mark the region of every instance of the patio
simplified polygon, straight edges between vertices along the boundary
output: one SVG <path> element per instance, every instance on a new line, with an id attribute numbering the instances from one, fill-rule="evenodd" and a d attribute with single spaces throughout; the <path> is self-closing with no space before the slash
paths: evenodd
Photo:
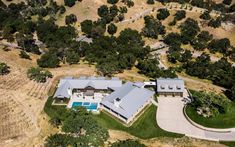
<path id="1" fill-rule="evenodd" d="M 73 103 L 76 102 L 82 102 L 97 103 L 98 105 L 98 109 L 99 107 L 99 105 L 103 98 L 107 96 L 108 95 L 110 94 L 102 93 L 94 93 L 94 96 L 85 96 L 82 92 L 80 93 L 73 93 L 72 97 L 71 97 L 69 102 L 67 106 L 67 108 L 71 108 Z"/>

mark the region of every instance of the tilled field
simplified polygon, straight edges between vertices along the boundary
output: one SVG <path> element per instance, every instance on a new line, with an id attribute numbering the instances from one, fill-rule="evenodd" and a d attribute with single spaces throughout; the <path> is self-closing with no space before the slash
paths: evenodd
<path id="1" fill-rule="evenodd" d="M 33 60 L 28 60 L 22 59 L 18 57 L 19 51 L 17 50 L 13 50 L 6 52 L 0 49 L 0 62 L 5 62 L 9 66 L 11 71 L 8 75 L 0 76 L 0 147 L 19 146 L 26 146 L 43 145 L 43 141 L 48 134 L 48 133 L 52 133 L 48 127 L 51 127 L 48 123 L 47 116 L 43 112 L 43 108 L 45 103 L 48 96 L 48 93 L 51 87 L 55 87 L 59 77 L 71 75 L 71 76 L 88 75 L 94 75 L 95 73 L 94 67 L 89 67 L 83 64 L 79 65 L 71 66 L 63 66 L 59 68 L 53 69 L 49 69 L 54 76 L 52 79 L 48 79 L 46 83 L 38 83 L 31 81 L 27 78 L 27 70 L 29 67 L 36 66 L 36 59 L 33 55 Z"/>

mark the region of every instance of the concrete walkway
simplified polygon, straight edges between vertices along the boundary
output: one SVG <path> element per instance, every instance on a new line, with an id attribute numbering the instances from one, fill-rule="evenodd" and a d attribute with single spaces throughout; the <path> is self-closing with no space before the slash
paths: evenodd
<path id="1" fill-rule="evenodd" d="M 217 141 L 234 141 L 235 139 L 235 131 L 219 132 L 210 131 L 204 130 L 193 125 L 186 119 L 183 113 L 183 109 L 185 105 L 185 101 L 180 97 L 159 97 L 158 100 L 158 106 L 156 115 L 157 123 L 158 124 L 160 128 L 169 132 L 179 133 L 180 134 L 184 134 L 187 136 L 195 138 L 210 140 Z"/>

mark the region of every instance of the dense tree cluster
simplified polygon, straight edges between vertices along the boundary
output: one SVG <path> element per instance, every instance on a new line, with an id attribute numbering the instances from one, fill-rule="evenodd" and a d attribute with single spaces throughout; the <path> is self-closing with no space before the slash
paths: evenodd
<path id="1" fill-rule="evenodd" d="M 178 48 L 175 46 L 179 46 L 182 44 L 188 44 L 192 45 L 193 48 L 197 50 L 203 50 L 207 48 L 213 53 L 218 52 L 222 53 L 227 56 L 233 53 L 233 51 L 231 51 L 232 46 L 230 45 L 230 41 L 228 38 L 218 39 L 213 39 L 213 36 L 207 31 L 201 31 L 200 33 L 200 28 L 198 25 L 197 21 L 194 20 L 190 18 L 188 18 L 187 20 L 180 25 L 180 33 L 171 33 L 167 34 L 164 38 L 164 42 L 169 45 Z M 177 54 L 173 55 L 176 56 L 176 55 Z M 178 54 L 177 57 L 179 54 L 178 52 Z"/>
<path id="2" fill-rule="evenodd" d="M 225 97 L 221 95 L 218 95 L 214 93 L 210 93 L 194 91 L 191 90 L 192 98 L 193 98 L 193 102 L 189 104 L 195 108 L 195 111 L 198 111 L 200 115 L 204 116 L 205 117 L 213 117 L 219 114 L 224 114 L 228 111 L 231 106 L 230 100 Z M 201 113 L 199 112 L 201 109 Z"/>
<path id="3" fill-rule="evenodd" d="M 21 3 L 17 4 L 11 3 L 8 7 L 4 7 L 6 6 L 0 8 L 0 30 L 2 31 L 1 36 L 5 39 L 10 42 L 12 42 L 16 40 L 19 45 L 27 51 L 31 51 L 35 53 L 40 53 L 38 48 L 35 44 L 35 41 L 32 36 L 35 31 L 35 23 L 30 20 L 24 20 L 24 18 L 21 12 L 22 11 L 27 7 L 24 3 Z"/>
<path id="4" fill-rule="evenodd" d="M 81 23 L 81 28 L 82 32 L 83 32 L 89 36 L 87 37 L 98 38 L 104 35 L 104 34 L 106 30 L 106 24 L 100 21 L 94 21 L 94 22 L 91 20 L 86 20 L 82 22 Z"/>
<path id="5" fill-rule="evenodd" d="M 208 26 L 215 28 L 217 28 L 221 26 L 221 18 L 219 17 L 215 19 L 211 19 L 208 23 Z"/>
<path id="6" fill-rule="evenodd" d="M 210 80 L 215 84 L 226 88 L 229 90 L 234 86 L 235 80 L 235 76 L 234 78 L 235 72 L 235 67 L 231 66 L 233 65 L 226 60 L 228 59 L 222 58 L 214 63 L 212 63 L 208 54 L 203 53 L 202 55 L 197 58 L 196 59 L 195 61 L 191 61 L 187 62 L 183 65 L 183 69 L 184 68 L 186 73 L 192 76 L 194 76 L 198 77 L 202 79 L 206 79 Z"/>
<path id="7" fill-rule="evenodd" d="M 41 51 L 40 51 L 35 39 L 34 38 L 35 33 L 42 39 L 40 32 L 41 34 L 41 32 L 39 28 L 44 29 L 44 32 L 47 32 L 47 25 L 41 26 L 44 22 L 43 17 L 48 16 L 49 16 L 49 20 L 54 21 L 55 19 L 55 15 L 60 11 L 64 11 L 63 14 L 65 10 L 64 6 L 59 6 L 55 1 L 39 0 L 33 0 L 31 1 L 27 1 L 27 6 L 24 2 L 18 3 L 12 3 L 7 6 L 3 4 L 0 7 L 0 23 L 1 37 L 6 40 L 10 42 L 17 42 L 18 46 L 27 52 L 31 52 L 37 54 L 41 54 Z M 32 16 L 35 16 L 38 15 L 38 17 L 36 20 L 32 21 Z M 56 38 L 64 38 L 62 37 L 53 37 Z M 46 39 L 42 41 L 45 43 Z"/>
<path id="8" fill-rule="evenodd" d="M 100 21 L 104 24 L 107 24 L 113 21 L 118 22 L 118 21 L 122 21 L 124 18 L 124 13 L 127 13 L 127 8 L 125 6 L 119 7 L 118 6 L 114 4 L 109 7 L 107 5 L 103 5 L 98 8 L 98 14 L 101 19 L 98 21 Z"/>
<path id="9" fill-rule="evenodd" d="M 44 111 L 51 117 L 52 123 L 57 122 L 63 122 L 61 123 L 56 123 L 56 125 L 60 125 L 62 128 L 63 134 L 56 134 L 49 136 L 46 140 L 45 146 L 51 147 L 52 146 L 103 146 L 104 142 L 108 139 L 109 135 L 107 130 L 101 126 L 98 125 L 98 124 L 93 118 L 91 113 L 87 111 L 85 107 L 79 107 L 72 109 L 67 109 L 64 107 L 60 107 L 51 105 L 53 98 L 49 97 L 44 108 Z"/>
<path id="10" fill-rule="evenodd" d="M 128 139 L 129 140 L 118 141 L 111 144 L 111 147 L 147 147 L 145 145 L 140 143 L 139 141 Z"/>
<path id="11" fill-rule="evenodd" d="M 48 78 L 52 78 L 53 77 L 52 73 L 47 70 L 41 69 L 43 68 L 35 67 L 31 67 L 29 70 L 28 68 L 27 75 L 30 80 L 33 80 L 40 83 L 44 83 L 46 82 Z"/>
<path id="12" fill-rule="evenodd" d="M 43 54 L 40 59 L 37 60 L 37 64 L 41 67 L 46 68 L 54 68 L 59 66 L 60 60 L 57 55 L 58 54 L 49 52 L 44 54 Z"/>
<path id="13" fill-rule="evenodd" d="M 144 74 L 149 77 L 153 78 L 154 79 L 161 77 L 169 78 L 173 78 L 177 77 L 174 70 L 170 69 L 164 70 L 163 68 L 159 68 L 159 63 L 157 59 L 143 59 L 145 60 L 140 60 L 137 65 L 136 67 L 141 70 L 139 72 L 139 73 Z"/>
<path id="14" fill-rule="evenodd" d="M 191 42 L 197 35 L 200 30 L 200 26 L 199 28 L 197 21 L 193 20 L 195 19 L 187 18 L 184 23 L 183 22 L 180 26 L 181 38 L 181 40 L 183 44 L 187 44 Z"/>
<path id="15" fill-rule="evenodd" d="M 219 52 L 225 54 L 225 55 L 228 54 L 229 50 L 228 50 L 231 46 L 230 44 L 230 40 L 228 38 L 225 38 L 221 39 L 213 39 L 208 45 L 208 50 L 209 48 L 212 53 Z"/>
<path id="16" fill-rule="evenodd" d="M 54 21 L 50 19 L 50 20 L 43 21 L 39 23 L 36 29 L 38 37 L 38 39 L 47 45 L 47 47 L 52 48 L 52 47 L 57 48 L 64 48 L 68 47 L 74 42 L 73 40 L 77 35 L 74 27 L 70 26 L 64 26 L 58 27 L 60 26 L 56 25 Z"/>
<path id="17" fill-rule="evenodd" d="M 10 68 L 6 63 L 0 62 L 0 75 L 5 75 L 9 73 L 10 73 Z"/>
<path id="18" fill-rule="evenodd" d="M 105 5 L 103 5 L 99 7 L 98 10 L 98 14 L 101 18 L 101 20 L 100 21 L 105 24 L 107 24 L 111 22 L 112 21 L 119 22 L 117 21 L 122 21 L 124 18 L 124 13 L 128 12 L 127 11 L 126 7 L 120 7 L 119 9 L 117 5 L 113 5 L 109 7 Z"/>
<path id="19" fill-rule="evenodd" d="M 129 29 L 125 29 L 125 30 L 121 32 L 119 36 L 117 38 L 112 36 L 113 37 L 104 36 L 96 39 L 90 44 L 83 47 L 85 51 L 85 58 L 88 62 L 93 63 L 97 63 L 96 65 L 99 71 L 100 71 L 105 75 L 109 75 L 118 72 L 120 72 L 125 69 L 130 69 L 135 63 L 137 59 L 143 59 L 149 52 L 150 48 L 148 47 L 144 47 L 144 42 L 142 39 L 141 35 L 137 31 Z"/>
<path id="20" fill-rule="evenodd" d="M 180 46 L 181 44 L 181 35 L 178 33 L 171 33 L 167 34 L 164 38 L 164 43 L 168 44 L 170 46 Z"/>
<path id="21" fill-rule="evenodd" d="M 144 28 L 142 30 L 142 34 L 146 37 L 148 37 L 156 39 L 158 38 L 158 35 L 162 35 L 165 34 L 166 30 L 165 32 L 165 26 L 163 26 L 161 22 L 156 19 L 152 16 L 145 16 L 144 18 L 145 24 Z"/>
<path id="22" fill-rule="evenodd" d="M 191 60 L 192 58 L 192 54 L 190 50 L 185 50 L 185 51 L 181 48 L 177 46 L 172 46 L 174 47 L 170 47 L 167 53 L 168 61 L 170 61 L 172 63 L 177 63 L 177 61 L 180 62 L 187 62 Z"/>
<path id="23" fill-rule="evenodd" d="M 202 31 L 202 32 L 198 34 L 196 38 L 191 42 L 191 44 L 195 50 L 203 50 L 208 47 L 208 43 L 213 39 L 213 35 L 209 34 L 209 32 L 207 31 Z"/>

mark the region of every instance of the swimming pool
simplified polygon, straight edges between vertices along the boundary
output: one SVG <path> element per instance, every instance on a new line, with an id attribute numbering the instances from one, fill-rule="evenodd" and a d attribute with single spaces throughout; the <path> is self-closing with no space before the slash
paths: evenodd
<path id="1" fill-rule="evenodd" d="M 86 107 L 87 110 L 93 110 L 91 111 L 96 110 L 97 110 L 98 104 L 97 103 L 83 102 L 73 102 L 72 107 L 82 106 Z"/>

